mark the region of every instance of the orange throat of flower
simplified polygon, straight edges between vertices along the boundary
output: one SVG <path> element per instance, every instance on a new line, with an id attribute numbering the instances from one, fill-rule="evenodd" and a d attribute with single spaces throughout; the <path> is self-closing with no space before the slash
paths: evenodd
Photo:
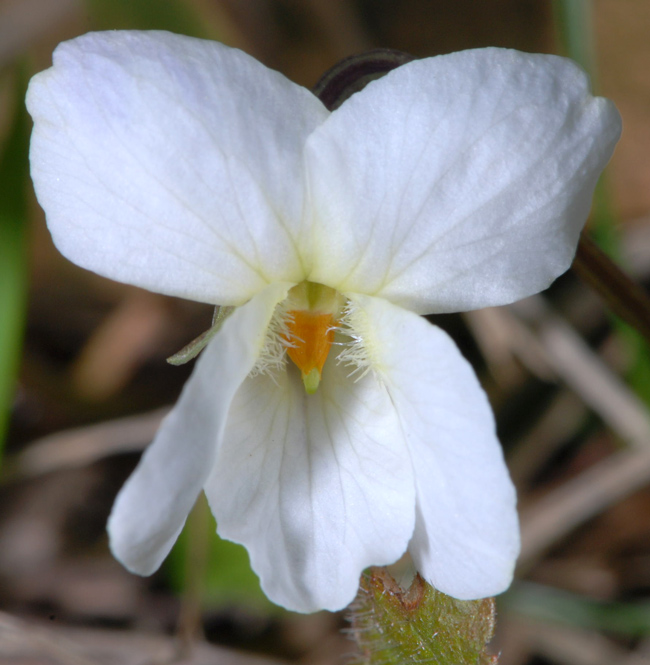
<path id="1" fill-rule="evenodd" d="M 306 392 L 310 394 L 315 393 L 319 385 L 323 368 L 333 342 L 336 323 L 333 314 L 314 311 L 294 310 L 288 312 L 286 323 L 288 331 L 287 340 L 289 344 L 286 352 L 301 372 Z"/>

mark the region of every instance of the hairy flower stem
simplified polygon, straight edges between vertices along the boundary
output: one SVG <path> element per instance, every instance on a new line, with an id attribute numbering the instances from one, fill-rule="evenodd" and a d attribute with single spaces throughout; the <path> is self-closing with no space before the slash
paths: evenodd
<path id="1" fill-rule="evenodd" d="M 349 611 L 350 631 L 359 646 L 359 653 L 353 661 L 354 665 L 401 665 L 405 663 L 435 663 L 439 665 L 497 665 L 497 656 L 487 654 L 486 644 L 493 636 L 495 624 L 495 607 L 493 598 L 471 601 L 457 600 L 437 591 L 417 575 L 408 590 L 404 591 L 384 568 L 374 568 L 362 578 L 359 592 Z"/>

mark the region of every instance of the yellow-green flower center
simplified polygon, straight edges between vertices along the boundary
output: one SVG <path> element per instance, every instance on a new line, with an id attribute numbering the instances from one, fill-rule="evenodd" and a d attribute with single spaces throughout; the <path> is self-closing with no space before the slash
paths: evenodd
<path id="1" fill-rule="evenodd" d="M 286 328 L 287 353 L 296 366 L 300 369 L 305 389 L 308 394 L 314 394 L 319 386 L 324 365 L 334 339 L 334 334 L 342 313 L 345 300 L 336 290 L 321 284 L 305 281 L 292 288 L 288 294 L 285 324 Z"/>

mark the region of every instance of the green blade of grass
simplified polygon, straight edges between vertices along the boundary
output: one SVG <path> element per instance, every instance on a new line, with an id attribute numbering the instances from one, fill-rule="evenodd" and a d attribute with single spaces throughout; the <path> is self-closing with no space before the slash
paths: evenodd
<path id="1" fill-rule="evenodd" d="M 19 75 L 16 87 L 13 121 L 0 153 L 0 180 L 2 193 L 0 197 L 0 452 L 6 435 L 13 398 L 22 342 L 25 315 L 27 286 L 26 243 L 25 233 L 27 212 L 27 185 L 29 178 L 28 149 L 29 141 L 29 123 L 23 101 L 26 88 L 24 76 Z"/>
<path id="2" fill-rule="evenodd" d="M 596 75 L 595 68 L 594 47 L 592 23 L 592 0 L 556 0 L 553 4 L 556 28 L 566 55 L 582 66 L 592 79 L 592 86 L 597 82 L 593 79 Z"/>

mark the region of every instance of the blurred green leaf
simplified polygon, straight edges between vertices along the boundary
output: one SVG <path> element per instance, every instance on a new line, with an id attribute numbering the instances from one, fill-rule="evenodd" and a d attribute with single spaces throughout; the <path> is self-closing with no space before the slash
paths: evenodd
<path id="1" fill-rule="evenodd" d="M 587 598 L 565 591 L 527 582 L 519 582 L 499 598 L 499 608 L 521 615 L 541 621 L 565 624 L 587 629 L 602 631 L 627 637 L 638 637 L 650 634 L 650 602 L 603 602 Z"/>
<path id="2" fill-rule="evenodd" d="M 650 405 L 650 348 L 647 341 L 634 329 L 622 322 L 618 322 L 617 329 L 622 336 L 633 360 L 627 373 L 627 379 L 635 392 L 644 400 L 646 404 Z"/>
<path id="3" fill-rule="evenodd" d="M 15 382 L 19 364 L 26 307 L 27 283 L 26 248 L 27 189 L 29 178 L 28 150 L 29 146 L 29 121 L 24 105 L 27 78 L 20 72 L 16 74 L 15 99 L 12 123 L 0 154 L 0 181 L 1 185 L 0 206 L 0 450 L 5 437 L 15 390 Z"/>
<path id="4" fill-rule="evenodd" d="M 198 589 L 201 597 L 200 601 L 207 607 L 221 607 L 227 605 L 237 605 L 264 611 L 282 611 L 267 599 L 260 587 L 259 580 L 251 568 L 246 550 L 243 546 L 221 539 L 216 532 L 216 525 L 208 507 L 205 497 L 201 495 L 166 563 L 166 570 L 170 583 L 176 592 L 183 593 Z"/>

